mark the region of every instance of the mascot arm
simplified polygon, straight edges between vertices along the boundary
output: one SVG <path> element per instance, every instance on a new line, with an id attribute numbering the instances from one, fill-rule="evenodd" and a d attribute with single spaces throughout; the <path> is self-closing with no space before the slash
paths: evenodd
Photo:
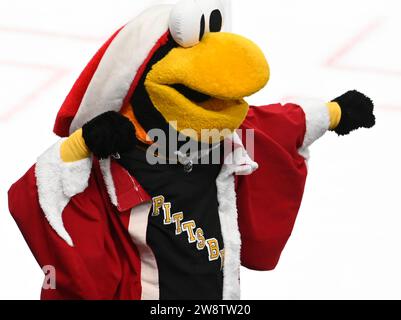
<path id="1" fill-rule="evenodd" d="M 117 112 L 106 112 L 93 119 L 84 125 L 83 128 L 76 131 L 67 139 L 62 144 L 60 148 L 60 158 L 66 163 L 74 163 L 89 158 L 92 152 L 98 159 L 106 159 L 112 155 L 130 150 L 136 146 L 136 140 L 135 127 L 129 119 Z"/>
<path id="2" fill-rule="evenodd" d="M 10 211 L 29 247 L 46 276 L 41 295 L 41 299 L 112 299 L 119 280 L 120 265 L 116 258 L 118 249 L 108 231 L 112 224 L 118 225 L 118 221 L 112 221 L 107 209 L 94 174 L 91 174 L 86 190 L 70 199 L 63 191 L 60 175 L 54 171 L 55 167 L 48 167 L 50 175 L 46 179 L 43 175 L 43 158 L 36 163 L 24 176 L 11 187 L 8 194 Z"/>
<path id="3" fill-rule="evenodd" d="M 310 102 L 298 105 L 294 104 L 283 105 L 279 104 L 259 107 L 252 107 L 241 129 L 253 129 L 255 138 L 254 159 L 259 165 L 259 169 L 250 176 L 238 176 L 236 182 L 238 198 L 238 204 L 239 224 L 242 241 L 241 260 L 243 266 L 257 270 L 273 270 L 277 265 L 282 252 L 293 230 L 302 200 L 307 174 L 307 161 L 309 156 L 308 147 L 330 129 L 340 135 L 344 135 L 356 129 L 363 127 L 371 128 L 375 123 L 375 118 L 373 114 L 373 104 L 370 99 L 355 91 L 351 91 L 327 104 L 322 102 Z"/>
<path id="4" fill-rule="evenodd" d="M 302 199 L 307 173 L 305 158 L 299 152 L 302 146 L 306 132 L 306 120 L 304 111 L 300 106 L 293 104 L 276 104 L 259 107 L 252 107 L 241 129 L 246 130 L 254 130 L 254 159 L 259 165 L 259 169 L 249 176 L 237 176 L 236 184 L 239 227 L 242 241 L 241 260 L 242 265 L 253 270 L 271 270 L 275 268 L 292 231 Z M 327 108 L 324 103 L 313 104 L 312 109 L 322 109 L 327 114 Z M 329 127 L 327 122 L 325 130 Z M 323 129 L 317 132 L 322 133 Z"/>
<path id="5" fill-rule="evenodd" d="M 116 113 L 107 113 L 95 118 L 68 138 L 59 140 L 39 157 L 35 165 L 18 181 L 8 191 L 9 208 L 11 213 L 36 259 L 50 278 L 53 274 L 49 267 L 55 272 L 57 286 L 53 290 L 51 277 L 42 291 L 42 299 L 113 299 L 121 279 L 121 268 L 119 256 L 127 256 L 126 250 L 116 243 L 114 236 L 124 242 L 124 246 L 131 246 L 132 242 L 127 235 L 126 229 L 128 225 L 130 211 L 124 211 L 123 206 L 130 207 L 131 203 L 122 203 L 121 212 L 115 214 L 116 201 L 108 188 L 115 188 L 112 183 L 106 188 L 103 181 L 107 178 L 108 159 L 101 162 L 91 156 L 91 153 L 101 155 L 112 154 L 125 151 L 126 146 L 120 144 L 124 136 L 130 139 L 136 135 L 127 119 Z M 125 292 L 129 298 L 139 299 L 140 288 L 134 286 L 132 292 Z M 137 273 L 135 264 L 127 277 Z M 130 259 L 137 261 L 136 253 L 132 252 Z M 112 141 L 106 149 L 102 144 Z M 116 188 L 114 197 L 120 192 Z M 129 187 L 133 183 L 129 179 Z M 126 191 L 124 186 L 120 191 Z"/>

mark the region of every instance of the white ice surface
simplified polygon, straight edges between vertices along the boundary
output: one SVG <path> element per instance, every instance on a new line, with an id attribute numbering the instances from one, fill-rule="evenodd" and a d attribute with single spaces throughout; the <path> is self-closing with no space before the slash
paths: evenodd
<path id="1" fill-rule="evenodd" d="M 302 207 L 293 235 L 284 251 L 278 268 L 272 272 L 256 272 L 242 269 L 242 295 L 244 299 L 401 299 L 401 206 L 400 202 L 401 160 L 400 142 L 401 104 L 401 71 L 399 33 L 401 23 L 398 18 L 401 7 L 400 1 L 344 0 L 331 1 L 305 0 L 266 1 L 262 0 L 233 0 L 233 31 L 246 36 L 258 43 L 265 52 L 271 66 L 271 81 L 264 90 L 248 100 L 256 105 L 308 97 L 331 99 L 354 87 L 370 95 L 376 103 L 378 125 L 371 131 L 363 130 L 343 139 L 330 133 L 313 146 L 308 182 Z M 21 177 L 43 151 L 57 139 L 52 133 L 54 118 L 65 96 L 83 67 L 108 36 L 144 7 L 161 1 L 117 0 L 54 1 L 46 0 L 0 0 L 0 268 L 0 299 L 38 299 L 43 275 L 8 211 L 6 193 L 11 184 Z"/>

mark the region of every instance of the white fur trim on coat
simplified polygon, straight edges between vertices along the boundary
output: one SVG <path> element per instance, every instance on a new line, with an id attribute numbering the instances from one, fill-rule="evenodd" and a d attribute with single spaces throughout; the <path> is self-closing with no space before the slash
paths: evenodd
<path id="1" fill-rule="evenodd" d="M 72 197 L 82 192 L 87 188 L 92 166 L 92 159 L 90 158 L 72 163 L 66 163 L 62 161 L 60 154 L 60 148 L 65 139 L 61 139 L 38 158 L 35 169 L 35 173 L 40 206 L 44 212 L 45 216 L 49 223 L 59 236 L 67 242 L 71 246 L 73 246 L 73 242 L 70 236 L 66 230 L 62 218 L 62 213 Z"/>
<path id="2" fill-rule="evenodd" d="M 216 183 L 218 192 L 219 212 L 220 221 L 225 253 L 224 265 L 223 296 L 224 300 L 240 300 L 240 289 L 241 243 L 241 237 L 239 229 L 237 203 L 235 187 L 235 175 L 250 175 L 258 168 L 258 164 L 250 158 L 237 134 L 234 134 L 231 140 L 234 146 L 234 150 L 233 154 L 225 159 L 225 163 L 217 179 Z"/>
<path id="3" fill-rule="evenodd" d="M 302 108 L 305 114 L 306 120 L 306 132 L 303 145 L 299 150 L 299 152 L 307 161 L 309 158 L 309 148 L 314 142 L 320 138 L 329 130 L 330 124 L 330 117 L 328 108 L 326 103 L 319 101 L 305 101 L 299 104 Z"/>
<path id="4" fill-rule="evenodd" d="M 259 168 L 258 164 L 252 160 L 244 146 L 241 139 L 237 133 L 235 133 L 229 138 L 225 142 L 232 146 L 231 151 L 228 155 L 224 160 L 224 164 L 227 166 L 231 166 L 232 172 L 235 172 L 236 175 L 250 175 Z"/>
<path id="5" fill-rule="evenodd" d="M 151 8 L 145 11 L 122 29 L 111 43 L 104 55 L 90 83 L 84 96 L 78 111 L 70 126 L 70 134 L 81 128 L 87 122 L 99 115 L 108 111 L 120 111 L 122 105 L 137 72 L 161 36 L 168 31 L 168 22 L 172 6 L 168 5 L 159 5 Z"/>
<path id="6" fill-rule="evenodd" d="M 118 202 L 117 197 L 115 186 L 111 170 L 111 160 L 110 158 L 102 160 L 99 160 L 100 167 L 104 180 L 109 196 L 111 201 L 114 206 L 118 206 Z"/>

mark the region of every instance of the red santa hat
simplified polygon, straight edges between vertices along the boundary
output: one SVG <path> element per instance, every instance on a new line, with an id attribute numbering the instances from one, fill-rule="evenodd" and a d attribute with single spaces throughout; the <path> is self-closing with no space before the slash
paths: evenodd
<path id="1" fill-rule="evenodd" d="M 157 50 L 168 42 L 170 32 L 178 44 L 184 47 L 189 47 L 195 45 L 199 42 L 200 24 L 203 15 L 206 27 L 205 32 L 209 32 L 209 21 L 212 11 L 217 9 L 224 13 L 224 6 L 220 0 L 183 0 L 174 6 L 170 5 L 153 6 L 120 29 L 105 43 L 91 60 L 77 80 L 62 106 L 57 116 L 54 128 L 54 132 L 61 137 L 67 137 L 95 117 L 107 111 L 121 111 L 128 103 L 149 61 Z"/>
<path id="2" fill-rule="evenodd" d="M 83 126 L 86 122 L 103 113 L 109 111 L 119 112 L 129 101 L 149 61 L 155 52 L 168 41 L 169 29 L 169 19 L 172 7 L 168 5 L 159 5 L 145 11 L 135 19 L 120 29 L 105 43 L 91 60 L 77 80 L 62 106 L 57 116 L 54 128 L 54 132 L 61 137 L 67 137 L 72 133 Z"/>

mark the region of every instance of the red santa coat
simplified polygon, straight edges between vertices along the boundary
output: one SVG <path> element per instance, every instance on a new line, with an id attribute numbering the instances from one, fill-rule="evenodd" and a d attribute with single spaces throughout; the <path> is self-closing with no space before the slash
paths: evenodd
<path id="1" fill-rule="evenodd" d="M 42 299 L 128 299 L 155 298 L 155 289 L 149 288 L 149 280 L 157 281 L 157 270 L 151 267 L 152 263 L 146 245 L 136 227 L 146 229 L 141 212 L 148 214 L 151 205 L 149 196 L 132 176 L 114 160 L 99 161 L 95 159 L 84 160 L 79 166 L 72 167 L 57 160 L 54 155 L 59 149 L 60 141 L 40 158 L 37 165 L 31 168 L 9 191 L 9 204 L 10 210 L 40 266 L 53 265 L 57 271 L 56 290 L 42 290 Z M 258 270 L 271 270 L 275 268 L 284 247 L 292 231 L 301 202 L 307 174 L 304 152 L 308 146 L 304 144 L 305 138 L 313 140 L 319 136 L 310 137 L 304 110 L 295 104 L 251 108 L 242 128 L 255 130 L 255 160 L 260 168 L 250 175 L 236 175 L 235 197 L 230 178 L 236 173 L 250 173 L 251 164 L 246 162 L 226 166 L 227 180 L 221 184 L 220 206 L 224 206 L 226 218 L 222 220 L 223 237 L 226 248 L 226 264 L 231 263 L 231 268 L 225 265 L 225 276 L 230 282 L 225 283 L 225 298 L 239 298 L 239 290 L 235 258 L 239 240 L 241 244 L 241 265 Z M 60 217 L 64 229 L 50 216 L 57 206 L 64 207 L 63 201 L 67 201 Z M 69 244 L 64 238 L 63 230 L 67 232 L 73 242 Z M 54 180 L 59 180 L 62 191 L 55 188 Z M 146 274 L 146 284 L 142 278 L 145 268 Z M 143 293 L 143 286 L 147 286 L 147 293 Z M 235 239 L 239 229 L 241 236 Z M 85 184 L 86 174 L 89 178 Z"/>
<path id="2" fill-rule="evenodd" d="M 158 299 L 158 279 L 157 264 L 153 254 L 146 242 L 147 219 L 151 205 L 150 198 L 135 179 L 113 159 L 101 160 L 91 158 L 72 163 L 63 163 L 59 156 L 62 139 L 39 157 L 37 163 L 9 190 L 9 209 L 40 266 L 54 266 L 56 271 L 56 289 L 42 290 L 42 299 Z M 301 202 L 307 174 L 308 147 L 329 129 L 329 115 L 324 102 L 297 104 L 252 107 L 241 129 L 253 129 L 255 137 L 254 160 L 247 154 L 239 137 L 235 135 L 231 138 L 234 143 L 233 162 L 225 164 L 216 182 L 218 189 L 219 211 L 225 250 L 223 299 L 236 299 L 240 298 L 239 265 L 258 270 L 271 270 L 276 266 L 282 251 L 292 231 Z M 54 132 L 65 138 L 95 116 L 110 110 L 119 111 L 129 99 L 152 54 L 167 41 L 168 17 L 172 7 L 162 6 L 147 11 L 114 34 L 99 51 L 81 74 L 58 114 Z"/>

